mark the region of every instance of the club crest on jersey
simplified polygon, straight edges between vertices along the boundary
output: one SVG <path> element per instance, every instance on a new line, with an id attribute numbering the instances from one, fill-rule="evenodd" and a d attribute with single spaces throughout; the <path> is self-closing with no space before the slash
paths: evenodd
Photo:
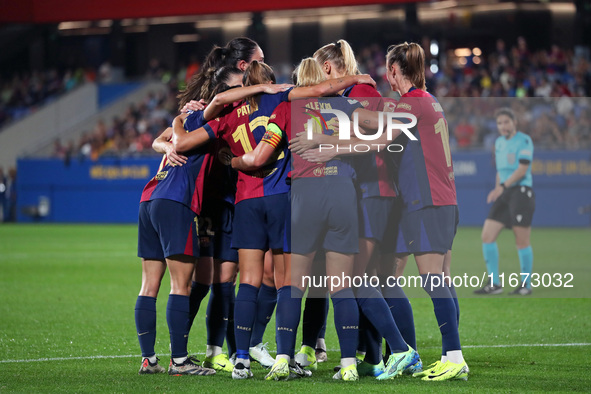
<path id="1" fill-rule="evenodd" d="M 155 177 L 156 180 L 161 181 L 165 179 L 167 177 L 168 171 L 161 171 L 157 173 Z"/>

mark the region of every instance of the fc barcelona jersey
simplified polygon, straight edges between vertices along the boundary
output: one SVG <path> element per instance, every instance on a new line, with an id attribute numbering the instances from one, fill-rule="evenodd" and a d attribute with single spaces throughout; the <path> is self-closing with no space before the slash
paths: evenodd
<path id="1" fill-rule="evenodd" d="M 209 122 L 204 126 L 211 138 L 223 138 L 228 144 L 234 156 L 241 156 L 253 150 L 266 133 L 266 127 L 273 112 L 280 103 L 288 100 L 289 90 L 275 94 L 262 94 L 257 97 L 258 108 L 252 110 L 247 102 L 242 102 L 229 111 L 224 112 L 221 116 Z M 253 173 L 238 172 L 238 177 L 236 195 L 236 203 L 246 199 L 255 198 L 288 192 L 289 188 L 286 181 L 289 169 L 290 153 L 285 143 L 283 149 L 276 162 L 271 165 Z"/>

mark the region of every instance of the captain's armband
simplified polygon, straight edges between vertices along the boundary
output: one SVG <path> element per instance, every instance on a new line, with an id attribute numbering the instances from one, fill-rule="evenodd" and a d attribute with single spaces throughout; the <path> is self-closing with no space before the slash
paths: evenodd
<path id="1" fill-rule="evenodd" d="M 283 133 L 281 129 L 274 123 L 270 123 L 267 127 L 267 130 L 261 141 L 269 144 L 275 148 L 280 144 L 282 139 Z"/>

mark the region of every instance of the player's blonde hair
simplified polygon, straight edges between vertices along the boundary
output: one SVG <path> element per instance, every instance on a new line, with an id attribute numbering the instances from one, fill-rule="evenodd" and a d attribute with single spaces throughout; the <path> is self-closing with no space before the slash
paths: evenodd
<path id="1" fill-rule="evenodd" d="M 426 90 L 425 77 L 425 54 L 423 49 L 419 44 L 404 42 L 404 43 L 390 46 L 386 56 L 388 73 L 394 63 L 398 64 L 403 76 L 409 79 L 413 86 L 422 90 Z"/>
<path id="2" fill-rule="evenodd" d="M 294 71 L 293 76 L 293 83 L 297 85 L 302 87 L 315 85 L 320 83 L 325 80 L 325 77 L 320 66 L 314 58 L 309 57 L 304 59 L 303 59 Z"/>
<path id="3" fill-rule="evenodd" d="M 253 60 L 245 71 L 243 78 L 243 86 L 251 86 L 253 85 L 269 83 L 269 82 L 276 83 L 276 79 L 273 71 L 271 67 L 264 63 Z M 258 95 L 247 98 L 247 101 L 250 107 L 250 111 L 252 112 L 258 109 L 257 99 Z"/>
<path id="4" fill-rule="evenodd" d="M 322 66 L 327 61 L 331 62 L 336 68 L 339 73 L 343 73 L 345 75 L 355 75 L 360 73 L 354 53 L 351 47 L 347 41 L 343 39 L 341 39 L 334 43 L 327 44 L 316 51 L 313 56 L 316 61 Z"/>

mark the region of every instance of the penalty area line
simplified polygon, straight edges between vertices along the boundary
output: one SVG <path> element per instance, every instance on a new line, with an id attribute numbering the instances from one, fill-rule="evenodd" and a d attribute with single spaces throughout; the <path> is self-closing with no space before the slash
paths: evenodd
<path id="1" fill-rule="evenodd" d="M 79 356 L 65 357 L 43 358 L 32 359 L 12 360 L 0 360 L 0 364 L 7 363 L 24 363 L 39 362 L 58 361 L 81 360 L 106 359 L 133 358 L 141 358 L 141 355 L 96 355 L 94 356 Z M 576 347 L 591 346 L 591 343 L 560 343 L 556 344 L 517 344 L 495 345 L 465 345 L 461 348 L 506 348 L 529 347 Z M 341 351 L 338 349 L 327 349 L 327 351 L 336 352 Z M 421 349 L 432 349 L 437 347 L 424 347 Z M 193 354 L 204 355 L 204 352 L 193 353 Z M 168 356 L 168 354 L 157 354 L 157 356 Z"/>

